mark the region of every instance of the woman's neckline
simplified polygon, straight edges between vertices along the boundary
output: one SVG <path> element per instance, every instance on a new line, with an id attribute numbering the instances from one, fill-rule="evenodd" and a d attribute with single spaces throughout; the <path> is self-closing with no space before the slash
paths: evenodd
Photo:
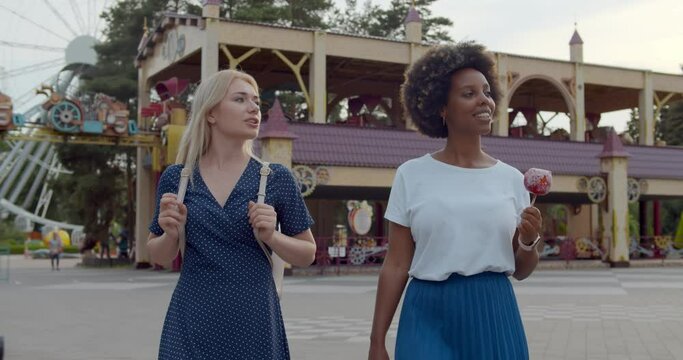
<path id="1" fill-rule="evenodd" d="M 444 167 L 461 171 L 472 172 L 480 172 L 490 170 L 496 167 L 501 164 L 501 160 L 495 159 L 496 162 L 492 165 L 487 167 L 477 168 L 473 168 L 463 167 L 451 164 L 434 158 L 433 154 L 429 153 L 424 156 L 431 161 L 439 164 Z"/>

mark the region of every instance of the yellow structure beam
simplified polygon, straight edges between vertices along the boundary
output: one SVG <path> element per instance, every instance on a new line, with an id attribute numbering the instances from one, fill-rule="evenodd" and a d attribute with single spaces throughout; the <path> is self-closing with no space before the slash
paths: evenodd
<path id="1" fill-rule="evenodd" d="M 235 70 L 239 64 L 262 49 L 258 48 L 253 48 L 244 54 L 237 58 L 233 56 L 226 45 L 222 44 L 220 46 L 221 50 L 227 58 L 229 62 L 230 69 Z"/>
<path id="2" fill-rule="evenodd" d="M 283 54 L 278 50 L 272 50 L 272 52 L 282 60 L 293 72 L 304 95 L 309 110 L 314 112 L 313 105 L 310 98 L 309 93 L 301 75 L 301 69 L 303 65 L 308 59 L 310 56 L 310 54 L 304 54 L 296 65 L 292 62 Z"/>

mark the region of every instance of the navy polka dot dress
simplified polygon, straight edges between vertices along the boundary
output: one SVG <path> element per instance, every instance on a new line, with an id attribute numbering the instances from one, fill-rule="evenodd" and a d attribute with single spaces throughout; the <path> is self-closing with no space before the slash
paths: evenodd
<path id="1" fill-rule="evenodd" d="M 261 164 L 252 158 L 223 206 L 219 205 L 202 179 L 198 169 L 194 169 L 184 202 L 188 209 L 186 228 L 186 258 L 168 309 L 160 342 L 159 359 L 290 359 L 289 351 L 279 303 L 268 260 L 255 239 L 252 228 L 248 222 L 248 202 L 257 200 Z M 309 229 L 313 222 L 306 207 L 295 179 L 287 168 L 278 164 L 270 164 L 272 171 L 268 178 L 265 203 L 275 207 L 282 234 L 292 236 Z M 164 193 L 177 193 L 182 165 L 172 165 L 164 171 L 159 181 L 155 214 L 149 229 L 153 234 L 160 235 L 164 232 L 158 224 L 159 200 Z"/>

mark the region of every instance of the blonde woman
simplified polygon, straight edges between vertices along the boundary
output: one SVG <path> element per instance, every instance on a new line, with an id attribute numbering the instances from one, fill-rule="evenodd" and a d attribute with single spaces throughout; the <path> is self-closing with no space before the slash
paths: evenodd
<path id="1" fill-rule="evenodd" d="M 308 266 L 313 262 L 316 246 L 310 228 L 312 221 L 293 176 L 285 166 L 273 164 L 267 183 L 265 204 L 256 204 L 262 163 L 251 155 L 252 140 L 257 136 L 261 120 L 258 86 L 251 76 L 238 71 L 223 70 L 202 81 L 194 96 L 190 122 L 182 139 L 176 163 L 165 170 L 159 181 L 155 214 L 149 229 L 148 248 L 154 263 L 169 263 L 179 252 L 179 228 L 185 226 L 186 246 L 183 267 L 167 313 L 160 342 L 159 359 L 289 359 L 289 351 L 279 303 L 269 261 L 256 240 L 256 236 L 285 261 L 298 266 Z M 191 169 L 192 173 L 184 202 L 179 204 L 176 197 L 182 167 Z"/>

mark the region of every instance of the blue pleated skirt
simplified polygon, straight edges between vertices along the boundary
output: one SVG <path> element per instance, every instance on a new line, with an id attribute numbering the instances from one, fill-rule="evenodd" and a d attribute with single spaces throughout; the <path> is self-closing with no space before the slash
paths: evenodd
<path id="1" fill-rule="evenodd" d="M 496 359 L 515 360 L 529 358 L 527 342 L 514 292 L 506 274 L 500 273 L 487 272 L 470 276 L 453 274 L 445 281 L 426 281 L 413 278 L 410 282 L 404 298 L 399 324 L 395 352 L 395 360 L 438 360 L 443 359 L 458 360 Z"/>

